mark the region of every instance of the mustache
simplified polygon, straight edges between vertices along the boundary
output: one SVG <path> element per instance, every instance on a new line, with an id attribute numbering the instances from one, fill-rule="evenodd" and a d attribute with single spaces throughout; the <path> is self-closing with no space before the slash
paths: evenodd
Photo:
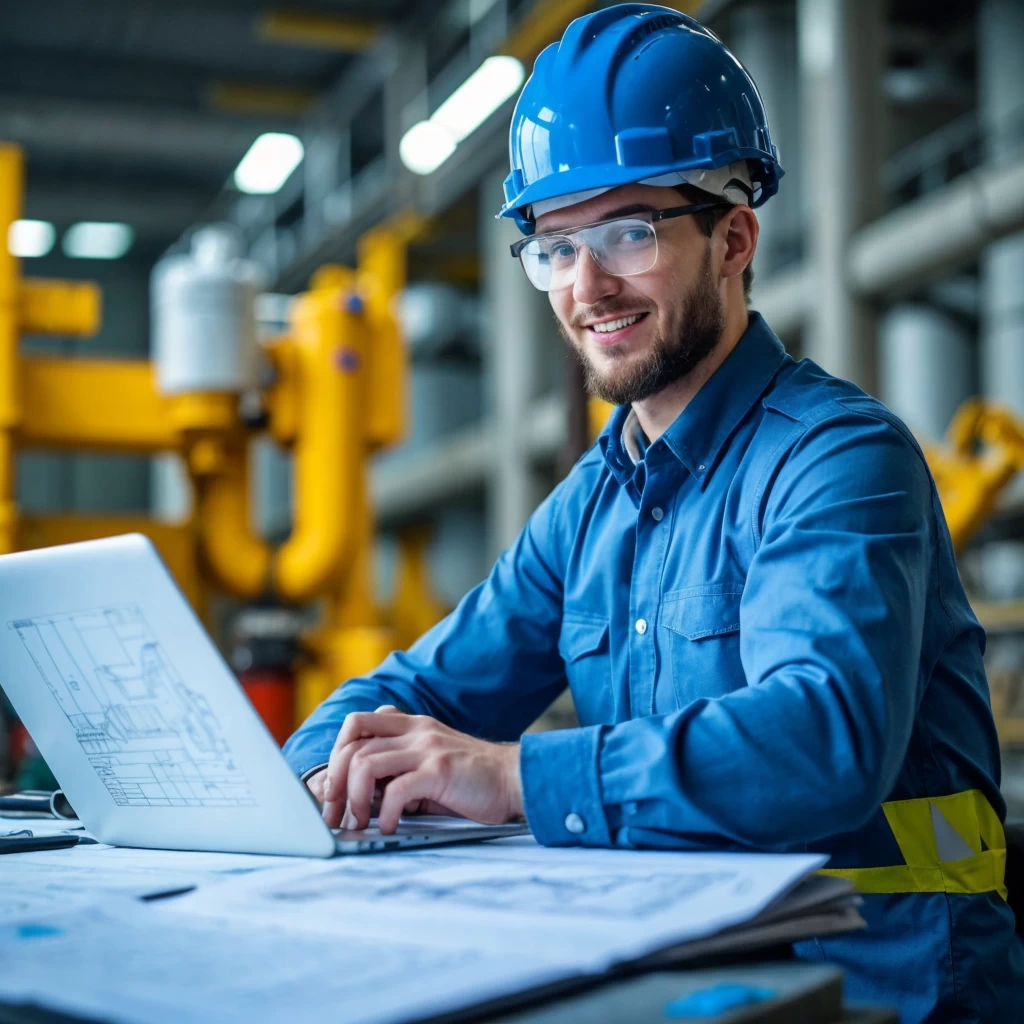
<path id="1" fill-rule="evenodd" d="M 582 328 L 589 321 L 611 317 L 618 313 L 623 314 L 634 314 L 640 312 L 650 312 L 650 310 L 639 310 L 633 305 L 624 304 L 620 303 L 599 304 L 591 307 L 586 310 L 575 313 L 569 318 L 569 325 L 575 328 Z"/>

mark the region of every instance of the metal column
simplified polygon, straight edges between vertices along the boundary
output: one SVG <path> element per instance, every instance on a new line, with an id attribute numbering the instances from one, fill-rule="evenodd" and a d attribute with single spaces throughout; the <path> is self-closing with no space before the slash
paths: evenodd
<path id="1" fill-rule="evenodd" d="M 851 236 L 879 213 L 880 130 L 882 126 L 883 30 L 883 0 L 798 0 L 798 46 L 804 121 L 803 147 L 812 215 L 808 222 L 807 250 L 816 273 L 816 296 L 806 328 L 804 351 L 829 372 L 851 380 L 870 392 L 876 390 L 877 362 L 875 327 L 870 309 L 850 288 L 846 264 Z"/>
<path id="2" fill-rule="evenodd" d="M 881 398 L 911 429 L 921 442 L 935 442 L 941 439 L 956 409 L 975 392 L 975 360 L 971 334 L 963 324 L 950 314 L 933 306 L 916 303 L 901 303 L 887 312 L 879 323 L 880 351 L 879 384 Z"/>
<path id="3" fill-rule="evenodd" d="M 765 105 L 772 134 L 785 174 L 779 193 L 757 212 L 761 230 L 754 267 L 759 278 L 766 281 L 783 266 L 800 258 L 801 234 L 807 197 L 802 164 L 804 157 L 800 136 L 796 17 L 792 3 L 772 0 L 740 7 L 733 16 L 730 46 L 754 79 Z"/>
<path id="4" fill-rule="evenodd" d="M 1024 277 L 1024 232 L 1001 240 L 986 248 L 981 260 L 982 310 L 981 334 L 983 387 L 986 395 L 1005 403 L 1024 416 L 1024 293 L 1020 284 Z M 978 37 L 979 103 L 988 159 L 992 162 L 1010 158 L 1015 149 L 1019 159 L 1020 141 L 1024 136 L 1024 37 L 1024 6 L 1017 0 L 983 0 L 979 9 Z"/>
<path id="5" fill-rule="evenodd" d="M 490 542 L 492 553 L 497 554 L 512 542 L 546 493 L 547 487 L 533 465 L 526 443 L 529 409 L 538 394 L 543 345 L 561 345 L 547 296 L 530 285 L 520 265 L 509 255 L 509 245 L 521 236 L 511 219 L 496 220 L 494 215 L 501 202 L 504 168 L 483 177 L 480 194 L 480 223 L 484 310 L 482 317 L 482 346 L 485 365 L 489 370 L 489 394 L 484 403 L 496 427 L 495 463 L 492 470 L 489 494 Z"/>

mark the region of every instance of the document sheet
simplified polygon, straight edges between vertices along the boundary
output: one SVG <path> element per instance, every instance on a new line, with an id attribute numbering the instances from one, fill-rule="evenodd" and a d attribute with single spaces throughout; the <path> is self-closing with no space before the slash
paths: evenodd
<path id="1" fill-rule="evenodd" d="M 322 861 L 228 874 L 181 897 L 142 904 L 118 893 L 64 910 L 25 914 L 0 925 L 0 1000 L 37 1002 L 65 1011 L 133 1024 L 168 1021 L 236 1020 L 291 1021 L 328 1014 L 351 1024 L 396 1024 L 451 1012 L 557 980 L 594 974 L 681 943 L 709 937 L 757 917 L 823 863 L 824 857 L 543 849 L 528 838 L 474 846 Z M 94 861 L 127 851 L 93 850 Z M 178 854 L 185 877 L 188 854 Z"/>

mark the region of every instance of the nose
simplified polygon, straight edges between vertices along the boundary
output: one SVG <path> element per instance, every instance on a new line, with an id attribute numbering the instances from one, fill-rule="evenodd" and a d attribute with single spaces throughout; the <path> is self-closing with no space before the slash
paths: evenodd
<path id="1" fill-rule="evenodd" d="M 579 305 L 591 305 L 600 299 L 617 294 L 621 289 L 621 282 L 619 278 L 606 272 L 601 268 L 589 247 L 583 246 L 578 250 L 577 259 L 576 276 L 573 286 L 573 298 Z"/>

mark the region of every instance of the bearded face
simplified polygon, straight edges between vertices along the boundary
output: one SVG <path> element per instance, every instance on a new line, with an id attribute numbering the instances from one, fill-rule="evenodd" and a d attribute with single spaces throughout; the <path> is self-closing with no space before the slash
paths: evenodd
<path id="1" fill-rule="evenodd" d="M 689 374 L 714 351 L 724 332 L 725 317 L 721 299 L 712 274 L 710 245 L 708 245 L 690 292 L 655 312 L 647 311 L 641 315 L 648 323 L 637 322 L 635 335 L 622 344 L 599 345 L 590 342 L 585 324 L 622 314 L 636 316 L 636 301 L 613 296 L 570 318 L 568 328 L 558 317 L 560 332 L 584 367 L 586 387 L 589 393 L 615 405 L 626 405 L 649 398 Z"/>

